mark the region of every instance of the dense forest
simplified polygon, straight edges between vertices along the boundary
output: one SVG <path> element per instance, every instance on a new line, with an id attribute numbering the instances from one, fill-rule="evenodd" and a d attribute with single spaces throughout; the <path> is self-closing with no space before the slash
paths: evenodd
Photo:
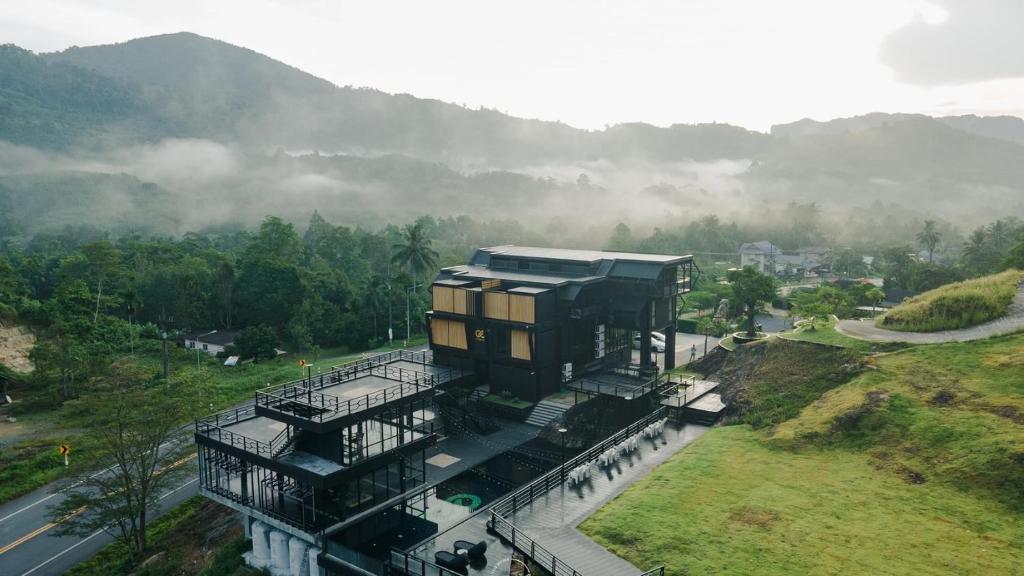
<path id="1" fill-rule="evenodd" d="M 266 217 L 258 229 L 186 234 L 178 238 L 136 234 L 117 236 L 89 227 L 67 228 L 57 233 L 37 233 L 23 246 L 0 244 L 0 317 L 32 326 L 41 337 L 32 354 L 38 380 L 57 385 L 69 395 L 72 385 L 110 362 L 113 354 L 141 338 L 175 337 L 189 330 L 242 329 L 237 352 L 247 357 L 272 355 L 275 347 L 316 355 L 321 348 L 369 349 L 387 341 L 389 325 L 397 339 L 422 332 L 423 312 L 431 306 L 426 284 L 440 266 L 464 263 L 476 247 L 509 243 L 547 245 L 558 242 L 567 225 L 554 218 L 543 234 L 534 233 L 512 220 L 481 222 L 465 216 L 436 219 L 425 215 L 409 225 L 366 229 L 334 225 L 315 212 L 302 230 L 277 217 Z M 887 290 L 925 291 L 943 284 L 1012 267 L 1024 268 L 1024 225 L 1016 219 L 1001 219 L 973 231 L 966 240 L 947 236 L 935 222 L 924 223 L 913 244 L 863 244 L 859 249 L 836 247 L 831 260 L 832 273 L 840 277 L 881 276 Z M 717 282 L 737 263 L 736 246 L 760 234 L 781 245 L 834 244 L 818 226 L 816 206 L 789 206 L 786 226 L 752 228 L 712 216 L 638 237 L 622 222 L 601 244 L 608 249 L 694 254 L 702 271 L 690 307 L 704 308 L 727 296 Z"/>

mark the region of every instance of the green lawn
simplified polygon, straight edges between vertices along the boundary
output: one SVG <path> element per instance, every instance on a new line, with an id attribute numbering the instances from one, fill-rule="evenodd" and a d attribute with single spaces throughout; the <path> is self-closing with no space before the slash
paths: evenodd
<path id="1" fill-rule="evenodd" d="M 729 351 L 734 351 L 738 345 L 734 341 L 733 336 L 729 336 L 719 341 L 719 346 Z"/>
<path id="2" fill-rule="evenodd" d="M 784 451 L 771 447 L 746 425 L 714 429 L 582 523 L 580 530 L 638 567 L 665 564 L 668 575 L 694 574 L 779 576 L 840 574 L 889 575 L 970 575 L 1019 574 L 1024 562 L 1024 523 L 1019 516 L 994 503 L 937 483 L 913 484 L 876 467 L 867 455 L 831 450 Z"/>
<path id="3" fill-rule="evenodd" d="M 815 322 L 813 331 L 808 324 L 798 326 L 795 330 L 781 334 L 781 337 L 792 340 L 820 343 L 848 348 L 860 352 L 871 352 L 875 346 L 869 342 L 849 337 L 836 331 L 836 317 L 829 316 L 827 320 Z"/>
<path id="4" fill-rule="evenodd" d="M 749 386 L 752 396 L 769 400 L 751 402 L 744 420 L 769 424 L 757 431 L 745 425 L 717 427 L 584 522 L 581 529 L 639 567 L 666 563 L 669 574 L 936 574 L 1020 574 L 1024 565 L 1024 334 L 981 341 L 916 347 L 868 358 L 869 368 L 847 382 L 830 387 L 817 384 L 819 376 L 800 381 L 795 350 L 765 348 L 765 359 Z M 780 412 L 774 398 L 807 399 L 799 390 L 819 395 L 799 410 Z"/>
<path id="5" fill-rule="evenodd" d="M 507 398 L 494 394 L 488 394 L 483 399 L 485 402 L 501 406 L 503 406 L 515 409 L 525 409 L 531 407 L 533 404 L 529 402 L 515 398 Z"/>

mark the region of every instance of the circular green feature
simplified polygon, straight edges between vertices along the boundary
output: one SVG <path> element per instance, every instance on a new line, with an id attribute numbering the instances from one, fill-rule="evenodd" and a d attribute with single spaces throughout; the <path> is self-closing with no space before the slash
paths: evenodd
<path id="1" fill-rule="evenodd" d="M 455 494 L 446 498 L 447 502 L 467 507 L 472 511 L 474 511 L 480 507 L 482 503 L 482 499 L 478 495 L 463 493 Z"/>

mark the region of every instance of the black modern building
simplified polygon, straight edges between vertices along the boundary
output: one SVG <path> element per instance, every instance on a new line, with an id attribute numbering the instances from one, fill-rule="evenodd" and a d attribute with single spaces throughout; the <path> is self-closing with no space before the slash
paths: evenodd
<path id="1" fill-rule="evenodd" d="M 676 296 L 691 290 L 694 268 L 692 256 L 685 256 L 508 246 L 479 249 L 467 264 L 442 269 L 432 286 L 433 310 L 427 313 L 431 347 L 436 362 L 469 370 L 494 393 L 507 392 L 522 400 L 536 402 L 575 378 L 603 369 L 628 366 L 632 363 L 633 333 L 639 333 L 639 360 L 634 367 L 638 376 L 653 376 L 658 369 L 651 357 L 651 331 L 662 331 L 665 337 L 664 369 L 674 368 Z"/>
<path id="2" fill-rule="evenodd" d="M 632 377 L 628 386 L 612 386 L 613 401 L 645 411 L 645 405 L 627 399 L 654 391 L 660 379 L 650 353 L 652 330 L 663 331 L 666 338 L 665 369 L 674 365 L 676 295 L 689 290 L 694 267 L 691 257 L 504 246 L 479 250 L 467 265 L 443 269 L 433 285 L 433 310 L 428 312 L 430 351 L 400 350 L 363 359 L 257 392 L 253 404 L 196 421 L 200 493 L 241 512 L 253 551 L 246 553 L 248 563 L 278 576 L 386 575 L 453 574 L 409 552 L 409 545 L 439 533 L 453 506 L 438 498 L 442 484 L 481 465 L 500 454 L 520 464 L 523 458 L 550 458 L 543 448 L 530 444 L 543 424 L 497 419 L 476 431 L 474 421 L 490 418 L 479 397 L 481 383 L 487 382 L 492 393 L 505 391 L 534 403 L 567 383 L 577 387 L 591 374 L 625 367 Z M 633 333 L 639 332 L 640 360 L 633 362 Z"/>
<path id="3" fill-rule="evenodd" d="M 445 384 L 455 384 L 464 376 L 460 371 L 431 364 L 429 353 L 402 350 L 350 363 L 304 379 L 256 392 L 254 404 L 196 421 L 195 440 L 198 446 L 201 494 L 244 513 L 246 533 L 252 538 L 253 548 L 247 555 L 248 563 L 278 576 L 361 573 L 346 571 L 346 566 L 376 566 L 383 561 L 361 552 L 400 533 L 430 532 L 437 529 L 423 519 L 422 490 L 426 481 L 424 453 L 438 438 L 440 422 L 434 411 L 433 399 Z"/>

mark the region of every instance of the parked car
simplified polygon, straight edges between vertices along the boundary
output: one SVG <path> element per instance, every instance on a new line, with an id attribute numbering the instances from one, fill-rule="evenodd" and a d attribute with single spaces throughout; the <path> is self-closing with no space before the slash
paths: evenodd
<path id="1" fill-rule="evenodd" d="M 660 353 L 664 353 L 666 349 L 666 344 L 664 339 L 664 335 L 656 332 L 652 332 L 651 337 L 651 349 L 656 352 Z M 635 348 L 640 348 L 640 334 L 636 331 L 633 336 L 633 344 Z M 659 340 L 658 336 L 662 336 Z"/>

